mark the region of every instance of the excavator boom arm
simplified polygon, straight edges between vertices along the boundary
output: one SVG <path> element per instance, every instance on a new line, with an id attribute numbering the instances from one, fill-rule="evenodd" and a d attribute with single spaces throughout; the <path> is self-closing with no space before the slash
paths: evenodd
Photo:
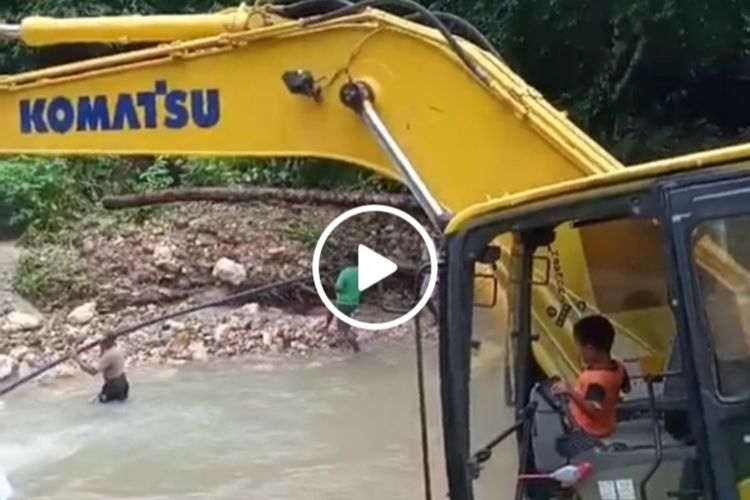
<path id="1" fill-rule="evenodd" d="M 438 207 L 451 213 L 478 202 L 548 184 L 621 168 L 621 164 L 570 122 L 491 53 L 442 29 L 436 29 L 370 8 L 299 19 L 287 19 L 266 5 L 208 15 L 69 19 L 31 18 L 14 27 L 5 26 L 4 32 L 36 45 L 70 42 L 170 42 L 154 47 L 0 78 L 0 117 L 7 126 L 0 138 L 0 152 L 58 155 L 138 154 L 163 155 L 324 157 L 349 162 L 402 181 L 410 167 Z M 352 88 L 366 93 L 366 103 L 352 102 Z"/>

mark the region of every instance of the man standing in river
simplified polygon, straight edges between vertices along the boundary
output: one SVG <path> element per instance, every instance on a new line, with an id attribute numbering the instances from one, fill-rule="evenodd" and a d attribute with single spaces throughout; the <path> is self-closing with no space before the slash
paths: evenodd
<path id="1" fill-rule="evenodd" d="M 357 259 L 356 253 L 351 252 L 346 258 L 348 266 L 344 267 L 339 273 L 335 286 L 336 292 L 336 300 L 335 304 L 338 310 L 347 316 L 352 317 L 360 305 L 361 293 L 359 289 Z M 337 331 L 342 334 L 355 352 L 359 352 L 359 346 L 356 333 L 352 331 L 351 325 L 337 318 Z M 327 311 L 326 319 L 323 330 L 327 332 L 334 316 L 330 311 Z"/>
<path id="2" fill-rule="evenodd" d="M 100 357 L 96 367 L 90 365 L 79 359 L 77 351 L 74 351 L 71 357 L 79 366 L 84 371 L 93 376 L 101 372 L 104 382 L 98 397 L 99 403 L 107 403 L 115 401 L 124 401 L 128 398 L 129 388 L 129 384 L 125 374 L 125 362 L 123 354 L 116 344 L 116 338 L 111 334 L 105 335 L 100 344 Z"/>

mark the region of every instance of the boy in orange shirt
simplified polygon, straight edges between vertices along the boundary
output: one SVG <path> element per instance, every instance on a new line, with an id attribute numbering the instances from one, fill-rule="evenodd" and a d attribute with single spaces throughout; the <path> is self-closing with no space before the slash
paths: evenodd
<path id="1" fill-rule="evenodd" d="M 579 350 L 584 367 L 574 387 L 562 382 L 557 382 L 553 387 L 553 392 L 569 396 L 570 400 L 568 408 L 574 426 L 597 438 L 609 437 L 615 431 L 617 407 L 620 401 L 620 392 L 630 392 L 630 382 L 628 374 L 623 365 L 611 357 L 611 351 L 614 341 L 615 331 L 610 321 L 601 315 L 592 315 L 579 320 L 574 326 L 574 338 Z"/>

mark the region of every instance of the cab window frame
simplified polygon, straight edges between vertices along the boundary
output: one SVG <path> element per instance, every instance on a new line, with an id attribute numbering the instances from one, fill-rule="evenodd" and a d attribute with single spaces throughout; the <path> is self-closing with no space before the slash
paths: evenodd
<path id="1" fill-rule="evenodd" d="M 448 260 L 447 281 L 460 279 L 470 275 L 483 248 L 497 237 L 505 233 L 559 226 L 564 223 L 577 220 L 640 218 L 654 218 L 665 230 L 665 246 L 669 246 L 668 225 L 661 186 L 653 181 L 635 181 L 626 185 L 598 188 L 562 196 L 551 201 L 543 200 L 517 206 L 497 213 L 480 216 L 468 227 L 448 237 L 446 242 L 453 254 Z M 470 391 L 470 346 L 468 340 L 464 342 L 451 342 L 447 349 L 452 350 L 457 346 L 466 352 L 447 352 L 441 357 L 446 364 L 440 369 L 453 371 L 442 390 L 440 396 L 450 398 L 443 401 L 443 411 L 451 411 L 451 424 L 459 424 L 462 428 L 444 428 L 444 445 L 446 453 L 461 457 L 470 452 L 471 440 L 471 424 L 469 416 L 471 410 Z M 471 332 L 473 320 L 473 309 L 471 314 L 453 311 L 456 306 L 462 304 L 474 304 L 474 287 L 463 284 L 457 287 L 445 282 L 449 307 L 445 334 L 440 338 L 455 338 L 462 332 Z M 466 469 L 452 464 L 449 468 L 449 484 L 467 493 L 466 500 L 473 499 L 474 485 Z M 675 285 L 675 269 L 669 264 L 667 270 L 668 281 L 667 286 L 670 293 Z M 681 322 L 676 318 L 676 335 L 681 335 Z M 530 335 L 530 332 L 517 332 L 521 335 Z M 451 478 L 451 473 L 460 476 Z"/>
<path id="2" fill-rule="evenodd" d="M 687 243 L 686 247 L 688 251 L 689 263 L 689 278 L 694 289 L 696 303 L 694 304 L 698 321 L 697 327 L 706 333 L 704 344 L 709 352 L 704 354 L 704 361 L 709 361 L 711 392 L 718 403 L 732 406 L 745 404 L 750 402 L 750 389 L 745 394 L 735 396 L 724 394 L 721 389 L 721 381 L 719 373 L 719 359 L 716 347 L 716 340 L 713 329 L 703 302 L 707 296 L 704 290 L 705 286 L 698 274 L 696 259 L 694 235 L 702 224 L 739 217 L 750 217 L 750 210 L 743 213 L 734 208 L 723 203 L 719 203 L 716 207 L 702 208 L 691 215 L 689 223 L 685 225 L 683 237 Z"/>

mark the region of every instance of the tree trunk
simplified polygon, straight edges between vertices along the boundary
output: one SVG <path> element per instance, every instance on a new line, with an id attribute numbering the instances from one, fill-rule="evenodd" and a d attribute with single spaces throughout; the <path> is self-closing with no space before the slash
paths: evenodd
<path id="1" fill-rule="evenodd" d="M 293 203 L 302 203 L 325 204 L 350 207 L 366 204 L 380 204 L 389 205 L 407 211 L 421 213 L 421 209 L 416 201 L 411 195 L 397 194 L 349 192 L 339 192 L 305 189 L 289 189 L 262 187 L 227 188 L 223 187 L 205 187 L 201 188 L 175 188 L 146 193 L 107 197 L 101 201 L 106 209 L 120 209 L 181 202 L 221 202 L 225 203 L 272 200 Z"/>

